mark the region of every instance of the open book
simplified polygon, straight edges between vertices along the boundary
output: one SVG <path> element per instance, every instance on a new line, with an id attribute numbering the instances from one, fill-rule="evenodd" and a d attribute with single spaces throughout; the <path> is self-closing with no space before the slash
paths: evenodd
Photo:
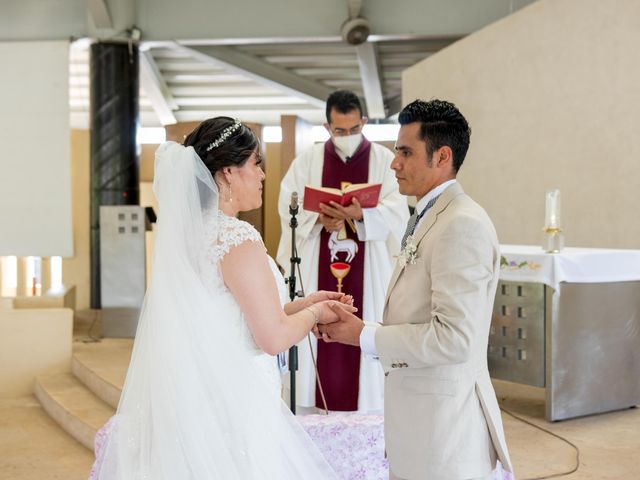
<path id="1" fill-rule="evenodd" d="M 320 212 L 320 203 L 328 204 L 332 201 L 344 206 L 349 206 L 352 202 L 353 198 L 357 198 L 360 203 L 362 208 L 372 208 L 377 206 L 382 185 L 379 183 L 374 184 L 365 183 L 361 184 L 352 184 L 348 186 L 343 190 L 335 188 L 305 186 L 303 208 L 309 211 Z"/>

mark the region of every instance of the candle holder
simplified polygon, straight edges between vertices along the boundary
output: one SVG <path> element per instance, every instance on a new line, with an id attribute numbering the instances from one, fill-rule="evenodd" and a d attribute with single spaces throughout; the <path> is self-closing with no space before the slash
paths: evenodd
<path id="1" fill-rule="evenodd" d="M 562 229 L 558 228 L 550 227 L 546 227 L 543 229 L 544 235 L 544 241 L 543 248 L 546 253 L 553 253 L 551 254 L 559 253 L 564 247 L 564 235 Z"/>
<path id="2" fill-rule="evenodd" d="M 546 253 L 559 253 L 564 247 L 564 235 L 560 223 L 560 191 L 556 189 L 546 191 L 545 200 L 545 226 L 543 229 L 544 234 L 543 249 Z"/>

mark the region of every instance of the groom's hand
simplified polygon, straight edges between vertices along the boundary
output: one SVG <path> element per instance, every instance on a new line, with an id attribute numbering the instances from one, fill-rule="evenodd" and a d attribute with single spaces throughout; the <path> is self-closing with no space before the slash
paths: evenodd
<path id="1" fill-rule="evenodd" d="M 321 302 L 320 302 L 309 308 L 316 310 L 316 321 L 317 325 L 313 328 L 314 335 L 318 325 L 323 325 L 339 321 L 340 319 L 338 313 L 341 312 L 347 314 L 352 314 L 358 311 L 356 307 L 348 303 L 344 303 L 334 300 L 326 300 Z"/>
<path id="2" fill-rule="evenodd" d="M 346 310 L 339 305 L 333 304 L 329 307 L 334 311 L 338 318 L 337 322 L 324 325 L 318 325 L 317 328 L 316 336 L 328 343 L 336 342 L 356 346 L 360 346 L 360 335 L 364 327 L 364 322 L 352 313 Z"/>

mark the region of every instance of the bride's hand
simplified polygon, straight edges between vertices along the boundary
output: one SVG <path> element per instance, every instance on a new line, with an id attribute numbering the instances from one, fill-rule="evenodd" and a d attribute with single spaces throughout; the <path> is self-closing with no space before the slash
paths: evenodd
<path id="1" fill-rule="evenodd" d="M 334 300 L 347 305 L 353 305 L 353 296 L 338 292 L 321 290 L 313 293 L 307 296 L 306 298 L 310 303 L 308 304 L 312 305 L 323 301 L 330 300 Z"/>
<path id="2" fill-rule="evenodd" d="M 339 320 L 339 316 L 334 309 L 341 309 L 350 313 L 354 313 L 358 311 L 358 309 L 349 303 L 345 303 L 334 300 L 326 300 L 317 303 L 308 308 L 313 310 L 316 315 L 316 324 L 326 324 L 335 322 Z"/>
<path id="3" fill-rule="evenodd" d="M 284 308 L 286 314 L 291 315 L 299 312 L 304 309 L 311 307 L 325 301 L 334 301 L 348 305 L 353 305 L 353 297 L 350 295 L 346 295 L 342 293 L 322 290 L 310 294 L 305 297 L 286 304 Z"/>

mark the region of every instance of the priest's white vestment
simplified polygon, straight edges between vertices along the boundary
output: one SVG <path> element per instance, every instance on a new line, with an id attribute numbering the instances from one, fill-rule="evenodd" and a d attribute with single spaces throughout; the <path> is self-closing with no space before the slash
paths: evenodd
<path id="1" fill-rule="evenodd" d="M 354 222 L 360 241 L 366 241 L 364 270 L 363 317 L 364 322 L 381 322 L 386 291 L 396 257 L 400 250 L 400 244 L 409 216 L 406 198 L 400 194 L 394 172 L 389 168 L 395 155 L 385 147 L 372 143 L 369 160 L 368 183 L 382 183 L 379 205 L 375 208 L 363 209 L 363 220 Z M 295 159 L 282 181 L 278 205 L 282 230 L 277 256 L 277 261 L 284 270 L 287 277 L 290 273 L 291 238 L 289 206 L 292 192 L 298 192 L 300 204 L 302 208 L 305 185 L 321 186 L 324 158 L 324 143 L 318 143 Z M 318 279 L 318 260 L 322 225 L 317 222 L 319 214 L 299 208 L 296 240 L 303 286 L 306 294 L 317 291 Z M 359 381 L 358 412 L 377 412 L 383 409 L 384 374 L 378 360 L 361 354 Z M 296 402 L 299 407 L 315 407 L 316 377 L 307 339 L 298 344 L 299 369 L 296 378 Z M 315 355 L 317 340 L 310 334 L 312 347 Z"/>

